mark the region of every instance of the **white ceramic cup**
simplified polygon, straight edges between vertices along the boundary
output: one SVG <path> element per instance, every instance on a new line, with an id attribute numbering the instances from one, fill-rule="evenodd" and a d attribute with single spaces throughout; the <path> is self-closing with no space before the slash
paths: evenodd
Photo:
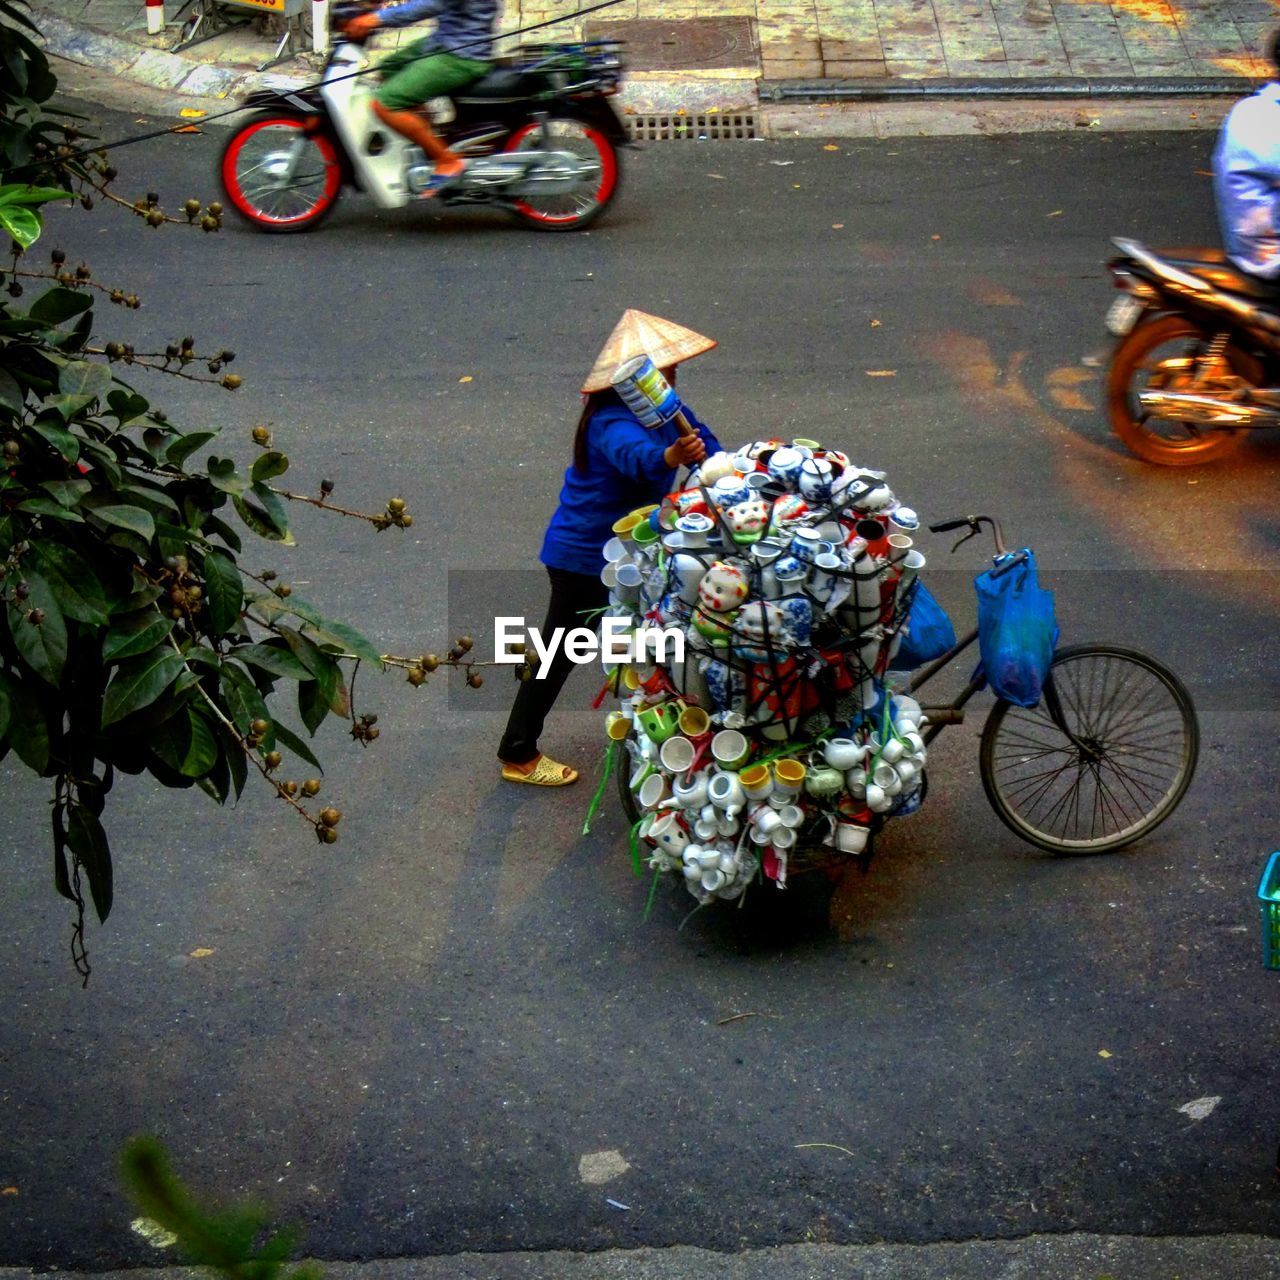
<path id="1" fill-rule="evenodd" d="M 668 781 L 665 776 L 659 773 L 653 773 L 641 785 L 637 798 L 639 805 L 642 809 L 653 810 L 670 795 Z"/>
<path id="2" fill-rule="evenodd" d="M 915 761 L 909 757 L 905 757 L 893 766 L 902 786 L 903 790 L 909 790 L 919 774 L 919 768 Z"/>
<path id="3" fill-rule="evenodd" d="M 882 788 L 874 783 L 868 781 L 864 789 L 864 798 L 866 806 L 874 812 L 879 812 L 888 807 L 888 798 Z"/>
<path id="4" fill-rule="evenodd" d="M 702 872 L 702 887 L 709 893 L 719 893 L 728 882 L 728 878 L 719 867 L 712 867 L 709 871 Z"/>
<path id="5" fill-rule="evenodd" d="M 714 841 L 719 834 L 717 821 L 713 818 L 709 819 L 700 817 L 695 822 L 693 826 L 694 833 L 698 840 L 704 842 Z"/>
<path id="6" fill-rule="evenodd" d="M 882 762 L 892 764 L 903 757 L 906 753 L 906 746 L 897 737 L 891 736 L 881 743 L 877 734 L 872 737 L 872 746 L 873 754 L 878 756 Z"/>
<path id="7" fill-rule="evenodd" d="M 691 767 L 696 756 L 696 748 L 688 738 L 678 735 L 670 738 L 661 745 L 660 758 L 663 767 L 673 773 L 683 773 Z"/>
<path id="8" fill-rule="evenodd" d="M 713 758 L 722 769 L 728 771 L 736 770 L 749 757 L 750 745 L 748 740 L 741 732 L 731 729 L 723 729 L 712 738 L 711 753 Z"/>
<path id="9" fill-rule="evenodd" d="M 802 825 L 804 820 L 804 811 L 798 805 L 790 804 L 779 810 L 778 815 L 783 825 L 794 830 Z"/>
<path id="10" fill-rule="evenodd" d="M 797 837 L 795 829 L 782 825 L 771 834 L 771 843 L 775 849 L 784 850 L 794 847 Z"/>
<path id="11" fill-rule="evenodd" d="M 689 843 L 688 835 L 682 826 L 676 813 L 672 811 L 664 814 L 655 821 L 650 830 L 650 838 L 662 848 L 671 853 L 681 853 Z"/>
<path id="12" fill-rule="evenodd" d="M 623 563 L 616 566 L 616 583 L 613 591 L 619 601 L 625 603 L 634 603 L 639 600 L 640 590 L 643 580 L 643 575 L 639 567 L 632 563 Z"/>
<path id="13" fill-rule="evenodd" d="M 835 834 L 836 847 L 842 852 L 853 854 L 861 853 L 866 847 L 869 836 L 869 829 L 859 824 L 843 821 L 837 822 Z"/>
<path id="14" fill-rule="evenodd" d="M 871 782 L 880 787 L 887 790 L 897 776 L 893 764 L 882 761 L 874 766 L 871 775 Z"/>
<path id="15" fill-rule="evenodd" d="M 784 825 L 780 811 L 768 806 L 764 806 L 753 815 L 753 827 L 767 837 Z"/>

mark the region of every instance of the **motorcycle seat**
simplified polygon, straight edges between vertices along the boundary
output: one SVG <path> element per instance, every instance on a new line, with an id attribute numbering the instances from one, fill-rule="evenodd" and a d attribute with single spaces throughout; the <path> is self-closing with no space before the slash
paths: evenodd
<path id="1" fill-rule="evenodd" d="M 1162 250 L 1159 255 L 1164 261 L 1204 280 L 1220 290 L 1268 302 L 1280 302 L 1280 281 L 1271 281 L 1245 273 L 1228 261 L 1223 249 L 1195 247 Z"/>
<path id="2" fill-rule="evenodd" d="M 533 83 L 536 78 L 520 67 L 500 67 L 491 70 L 479 79 L 451 96 L 457 101 L 486 100 L 515 100 L 532 96 L 545 85 Z"/>

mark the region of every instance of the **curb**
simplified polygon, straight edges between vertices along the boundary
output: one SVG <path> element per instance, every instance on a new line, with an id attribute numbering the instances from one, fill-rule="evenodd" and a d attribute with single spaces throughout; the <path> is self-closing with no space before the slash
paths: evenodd
<path id="1" fill-rule="evenodd" d="M 908 81 L 887 81 L 883 79 L 852 79 L 812 81 L 759 81 L 759 97 L 762 102 L 807 102 L 960 99 L 1158 99 L 1172 97 L 1197 98 L 1221 96 L 1242 97 L 1252 93 L 1264 82 L 1247 77 L 1226 77 L 1210 79 L 1183 77 L 1114 78 L 1060 77 L 1040 80 L 1016 77 L 958 78 L 937 78 Z"/>
<path id="2" fill-rule="evenodd" d="M 247 91 L 258 82 L 258 73 L 222 67 L 161 50 L 142 47 L 127 40 L 78 25 L 44 10 L 34 9 L 31 17 L 41 31 L 45 53 L 99 71 L 104 71 L 145 87 L 192 97 L 227 99 Z M 274 77 L 275 83 L 305 84 L 306 80 L 283 75 Z"/>
<path id="3" fill-rule="evenodd" d="M 485 1253 L 383 1259 L 366 1262 L 319 1262 L 325 1280 L 854 1280 L 1071 1280 L 1114 1276 L 1132 1280 L 1221 1280 L 1225 1277 L 1252 1278 L 1275 1275 L 1280 1253 L 1276 1240 L 1258 1235 L 1154 1237 L 1068 1233 L 1060 1235 L 1040 1234 L 1020 1238 L 938 1242 L 933 1244 L 781 1245 L 726 1253 L 690 1246 L 648 1247 L 580 1253 L 570 1251 Z M 153 1268 L 91 1273 L 62 1271 L 63 1280 L 196 1280 L 199 1273 L 187 1268 L 160 1266 Z M 0 1267 L 0 1280 L 27 1280 L 30 1272 Z"/>

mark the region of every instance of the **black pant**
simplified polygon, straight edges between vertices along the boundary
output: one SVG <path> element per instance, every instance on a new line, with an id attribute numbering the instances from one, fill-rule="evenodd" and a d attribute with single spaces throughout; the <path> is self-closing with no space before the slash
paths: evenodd
<path id="1" fill-rule="evenodd" d="M 526 764 L 539 754 L 538 742 L 546 718 L 574 665 L 566 656 L 561 644 L 544 679 L 537 678 L 538 660 L 531 647 L 529 653 L 535 672 L 534 677 L 520 685 L 498 753 L 499 760 L 513 764 Z M 541 632 L 544 642 L 548 642 L 555 628 L 563 627 L 566 633 L 576 627 L 596 625 L 596 618 L 586 619 L 580 616 L 608 605 L 608 590 L 599 577 L 548 567 L 551 589 L 550 601 Z"/>

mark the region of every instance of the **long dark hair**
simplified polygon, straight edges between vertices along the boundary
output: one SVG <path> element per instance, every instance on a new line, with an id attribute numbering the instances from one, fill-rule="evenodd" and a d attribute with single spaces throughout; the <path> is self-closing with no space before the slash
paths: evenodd
<path id="1" fill-rule="evenodd" d="M 583 408 L 576 430 L 573 448 L 573 465 L 576 470 L 584 474 L 588 471 L 587 441 L 590 419 L 597 410 L 612 405 L 619 405 L 623 403 L 617 392 L 611 388 L 585 394 Z"/>

